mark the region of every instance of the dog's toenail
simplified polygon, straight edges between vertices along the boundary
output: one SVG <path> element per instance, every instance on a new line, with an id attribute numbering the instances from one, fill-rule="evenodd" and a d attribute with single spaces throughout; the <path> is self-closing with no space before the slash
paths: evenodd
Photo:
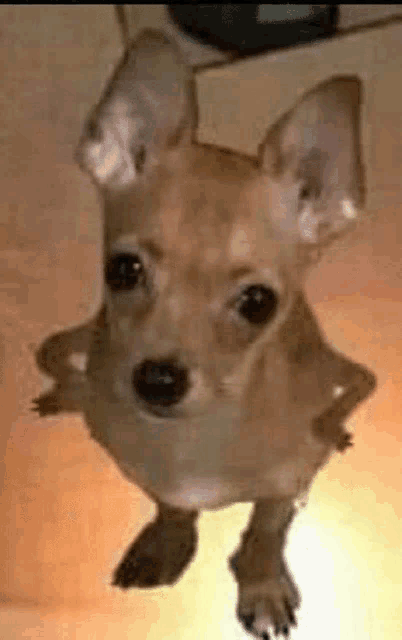
<path id="1" fill-rule="evenodd" d="M 270 637 L 268 633 L 266 632 L 265 631 L 262 635 L 262 640 L 270 640 Z"/>
<path id="2" fill-rule="evenodd" d="M 282 632 L 285 637 L 288 637 L 289 635 L 289 629 L 287 625 L 284 625 L 283 629 L 282 627 Z"/>
<path id="3" fill-rule="evenodd" d="M 290 605 L 287 601 L 285 601 L 285 605 L 287 612 L 290 624 L 297 626 L 297 623 L 296 618 Z"/>
<path id="4" fill-rule="evenodd" d="M 243 622 L 246 629 L 246 630 L 250 631 L 253 625 L 255 619 L 255 615 L 253 614 L 244 614 L 246 615 L 241 615 L 241 618 Z"/>
<path id="5" fill-rule="evenodd" d="M 237 573 L 238 569 L 238 555 L 237 553 L 229 559 L 229 566 L 232 571 L 232 572 Z"/>

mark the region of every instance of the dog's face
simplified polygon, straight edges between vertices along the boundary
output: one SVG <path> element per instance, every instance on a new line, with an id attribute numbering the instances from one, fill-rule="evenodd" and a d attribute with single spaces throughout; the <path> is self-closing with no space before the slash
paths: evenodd
<path id="1" fill-rule="evenodd" d="M 262 215 L 256 216 L 256 196 L 264 197 L 265 190 L 258 172 L 250 161 L 196 147 L 179 151 L 173 172 L 170 168 L 170 154 L 166 153 L 166 162 L 156 168 L 144 187 L 128 193 L 123 206 L 140 213 L 135 221 L 127 219 L 126 228 L 108 229 L 106 257 L 106 290 L 107 322 L 115 348 L 133 373 L 130 388 L 146 411 L 164 416 L 185 416 L 213 409 L 214 401 L 237 399 L 248 362 L 253 359 L 258 344 L 272 339 L 288 313 L 292 298 L 292 286 L 286 270 L 286 259 Z M 158 384 L 158 378 L 172 378 L 172 383 Z M 261 213 L 267 205 L 262 201 L 257 205 Z M 105 218 L 115 219 L 110 213 Z"/>
<path id="2" fill-rule="evenodd" d="M 358 133 L 359 83 L 355 78 L 335 78 L 309 93 L 269 131 L 256 160 L 192 142 L 196 113 L 191 73 L 181 61 L 177 49 L 158 32 L 145 31 L 119 67 L 105 95 L 92 114 L 80 146 L 80 162 L 92 176 L 105 200 L 105 342 L 101 355 L 94 356 L 91 368 L 115 401 L 145 422 L 195 420 L 204 415 L 210 420 L 282 421 L 304 413 L 309 417 L 329 405 L 346 362 L 324 345 L 301 292 L 307 267 L 316 259 L 317 252 L 353 224 L 363 200 Z M 308 385 L 302 376 L 310 375 Z"/>

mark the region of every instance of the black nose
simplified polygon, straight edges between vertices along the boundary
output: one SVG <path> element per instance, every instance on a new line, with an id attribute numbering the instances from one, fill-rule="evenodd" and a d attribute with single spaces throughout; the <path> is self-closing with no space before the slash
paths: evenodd
<path id="1" fill-rule="evenodd" d="M 173 362 L 168 360 L 160 361 L 145 360 L 133 371 L 133 385 L 136 393 L 141 399 L 145 400 L 148 404 L 162 406 L 170 406 L 180 401 L 185 394 L 189 386 L 187 370 L 179 367 Z"/>

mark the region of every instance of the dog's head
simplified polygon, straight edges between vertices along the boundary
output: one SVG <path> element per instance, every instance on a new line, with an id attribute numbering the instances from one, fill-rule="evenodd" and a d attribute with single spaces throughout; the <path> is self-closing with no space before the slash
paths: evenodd
<path id="1" fill-rule="evenodd" d="M 253 419 L 282 418 L 303 405 L 318 412 L 333 396 L 334 385 L 342 383 L 345 361 L 325 346 L 302 294 L 303 277 L 321 249 L 353 225 L 363 202 L 363 186 L 359 147 L 359 81 L 354 77 L 335 77 L 310 91 L 268 133 L 256 159 L 194 142 L 197 115 L 193 73 L 182 61 L 176 46 L 157 31 L 145 31 L 124 56 L 102 99 L 89 117 L 79 148 L 80 165 L 91 175 L 103 197 L 105 212 L 105 343 L 101 356 L 93 366 L 113 388 L 114 397 L 148 418 L 183 418 L 216 412 L 220 406 L 252 412 Z"/>

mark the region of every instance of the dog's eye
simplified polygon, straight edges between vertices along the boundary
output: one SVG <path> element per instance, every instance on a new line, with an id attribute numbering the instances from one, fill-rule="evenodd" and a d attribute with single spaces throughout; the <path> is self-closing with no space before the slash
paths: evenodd
<path id="1" fill-rule="evenodd" d="M 247 288 L 240 296 L 238 300 L 238 310 L 240 314 L 252 324 L 261 324 L 269 320 L 275 312 L 278 302 L 277 294 L 270 288 L 260 285 L 252 285 Z"/>
<path id="2" fill-rule="evenodd" d="M 112 291 L 125 291 L 132 290 L 139 283 L 143 276 L 143 266 L 138 256 L 134 254 L 124 253 L 120 253 L 110 258 L 107 262 L 105 272 L 105 278 L 108 285 Z"/>

